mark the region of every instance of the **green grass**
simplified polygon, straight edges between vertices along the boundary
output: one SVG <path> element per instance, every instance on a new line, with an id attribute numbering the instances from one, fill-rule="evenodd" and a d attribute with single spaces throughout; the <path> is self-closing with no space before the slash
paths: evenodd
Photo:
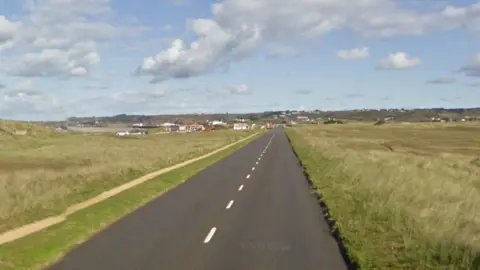
<path id="1" fill-rule="evenodd" d="M 69 250 L 78 244 L 85 241 L 89 236 L 150 201 L 211 165 L 220 160 L 259 137 L 258 135 L 209 157 L 155 178 L 109 199 L 68 216 L 67 220 L 44 230 L 7 244 L 0 246 L 0 269 L 41 269 L 59 258 Z"/>
<path id="2" fill-rule="evenodd" d="M 474 126 L 418 125 L 390 125 L 380 126 L 348 124 L 340 126 L 313 125 L 286 129 L 287 133 L 315 187 L 315 192 L 320 193 L 338 227 L 345 245 L 352 260 L 358 263 L 361 269 L 472 269 L 473 262 L 480 250 L 480 212 L 479 183 L 480 167 L 471 162 L 478 159 L 478 128 Z"/>

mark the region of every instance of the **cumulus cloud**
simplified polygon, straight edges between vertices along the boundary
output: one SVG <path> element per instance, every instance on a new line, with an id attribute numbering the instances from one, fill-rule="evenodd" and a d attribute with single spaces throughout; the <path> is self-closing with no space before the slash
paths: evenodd
<path id="1" fill-rule="evenodd" d="M 368 57 L 369 55 L 369 49 L 365 47 L 363 48 L 355 48 L 348 50 L 341 50 L 337 52 L 337 56 L 342 59 L 346 60 L 359 59 L 363 59 Z"/>
<path id="2" fill-rule="evenodd" d="M 421 64 L 421 59 L 417 57 L 410 57 L 407 53 L 403 52 L 398 52 L 396 53 L 390 54 L 389 56 L 380 60 L 377 64 L 377 68 L 382 69 L 406 69 L 415 67 Z"/>
<path id="3" fill-rule="evenodd" d="M 429 81 L 426 83 L 433 84 L 451 84 L 455 82 L 456 82 L 456 78 L 451 76 L 446 76 L 438 78 Z"/>
<path id="4" fill-rule="evenodd" d="M 12 65 L 0 67 L 0 69 L 9 75 L 25 77 L 56 77 L 67 78 L 73 76 L 82 76 L 86 75 L 92 66 L 100 62 L 100 58 L 96 51 L 96 46 L 94 42 L 90 41 L 91 42 L 77 43 L 72 47 L 67 50 L 53 49 L 45 49 L 38 53 L 28 53 L 17 59 L 10 59 Z"/>
<path id="5" fill-rule="evenodd" d="M 463 73 L 467 76 L 476 77 L 480 77 L 480 52 L 478 52 L 469 60 L 468 64 L 462 67 L 459 70 L 455 71 L 459 73 Z"/>
<path id="6" fill-rule="evenodd" d="M 0 89 L 2 89 L 6 88 L 6 85 L 4 83 L 0 82 Z"/>
<path id="7" fill-rule="evenodd" d="M 134 35 L 146 29 L 138 25 L 122 25 L 116 19 L 110 5 L 110 0 L 90 0 L 76 1 L 54 0 L 26 0 L 23 6 L 27 14 L 21 22 L 12 22 L 0 15 L 0 50 L 11 49 L 9 55 L 3 59 L 14 65 L 0 67 L 0 71 L 9 75 L 27 77 L 51 77 L 68 78 L 74 76 L 85 76 L 89 74 L 92 66 L 99 63 L 100 57 L 97 48 L 97 43 L 104 40 L 121 37 Z"/>
<path id="8" fill-rule="evenodd" d="M 333 1 L 327 0 L 267 0 L 263 1 L 249 0 L 226 0 L 219 3 L 212 4 L 212 17 L 189 20 L 190 27 L 197 38 L 189 44 L 180 39 L 173 42 L 170 47 L 150 57 L 145 58 L 137 69 L 137 74 L 149 76 L 153 78 L 152 82 L 158 82 L 173 78 L 182 78 L 201 75 L 213 72 L 219 68 L 228 66 L 231 62 L 241 60 L 266 44 L 273 42 L 282 42 L 296 38 L 312 38 L 321 36 L 338 29 L 346 29 L 363 36 L 378 37 L 389 37 L 403 35 L 421 35 L 432 29 L 451 29 L 457 27 L 461 27 L 466 23 L 474 24 L 476 5 L 467 8 L 472 11 L 452 15 L 452 9 L 457 7 L 450 6 L 441 11 L 420 12 L 412 9 L 402 8 L 395 0 L 364 0 L 360 1 L 342 0 Z"/>

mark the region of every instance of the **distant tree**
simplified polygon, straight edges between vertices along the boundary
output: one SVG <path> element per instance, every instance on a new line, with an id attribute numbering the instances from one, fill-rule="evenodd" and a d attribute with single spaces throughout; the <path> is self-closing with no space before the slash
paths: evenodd
<path id="1" fill-rule="evenodd" d="M 249 115 L 248 118 L 250 121 L 255 121 L 259 119 L 258 117 L 253 115 Z"/>

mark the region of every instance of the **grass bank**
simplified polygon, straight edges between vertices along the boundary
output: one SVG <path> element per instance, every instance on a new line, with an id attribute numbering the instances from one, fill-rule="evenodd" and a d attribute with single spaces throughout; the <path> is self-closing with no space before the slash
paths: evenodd
<path id="1" fill-rule="evenodd" d="M 359 124 L 340 125 L 309 125 L 287 129 L 287 133 L 316 189 L 321 195 L 338 227 L 350 257 L 359 264 L 361 269 L 472 269 L 473 262 L 480 250 L 480 150 L 480 125 L 428 124 L 397 124 L 378 126 Z"/>
<path id="2" fill-rule="evenodd" d="M 97 204 L 68 216 L 67 220 L 44 230 L 7 244 L 0 246 L 0 269 L 30 269 L 40 269 L 59 258 L 76 245 L 86 240 L 89 236 L 105 227 L 156 197 L 160 195 L 209 166 L 225 157 L 259 137 L 255 136 L 247 140 L 207 158 L 193 163 L 182 168 L 164 174 Z"/>
<path id="3" fill-rule="evenodd" d="M 84 201 L 114 187 L 146 174 L 207 153 L 252 134 L 252 132 L 241 132 L 229 130 L 206 133 L 152 135 L 131 137 L 117 137 L 112 134 L 60 134 L 51 129 L 29 125 L 22 128 L 22 123 L 12 123 L 1 129 L 8 132 L 0 133 L 0 233 L 43 218 L 61 213 L 70 205 Z"/>

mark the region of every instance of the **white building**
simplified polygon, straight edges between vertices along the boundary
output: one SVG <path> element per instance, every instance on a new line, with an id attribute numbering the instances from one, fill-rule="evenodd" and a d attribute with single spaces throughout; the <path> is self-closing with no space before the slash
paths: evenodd
<path id="1" fill-rule="evenodd" d="M 235 123 L 233 127 L 234 130 L 248 130 L 249 128 L 248 124 L 242 123 Z"/>

